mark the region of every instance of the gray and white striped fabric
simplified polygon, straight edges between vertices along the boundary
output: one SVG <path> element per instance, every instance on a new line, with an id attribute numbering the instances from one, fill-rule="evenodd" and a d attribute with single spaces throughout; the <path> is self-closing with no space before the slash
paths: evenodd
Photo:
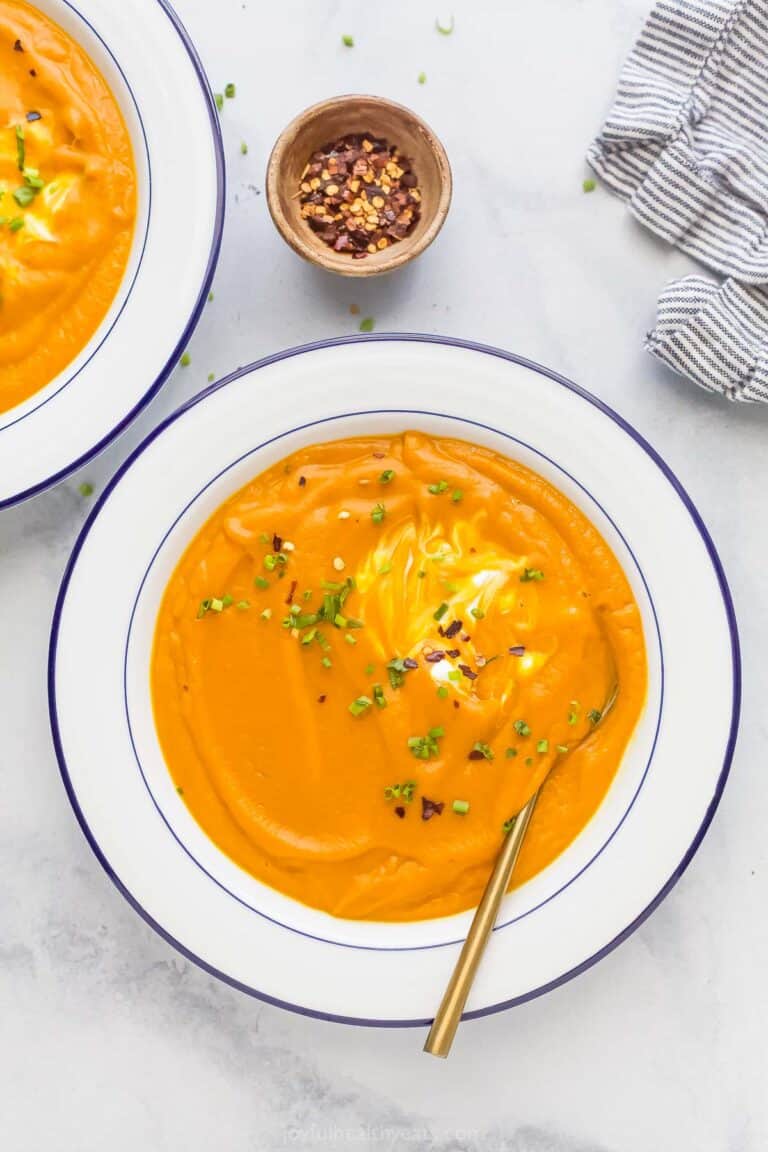
<path id="1" fill-rule="evenodd" d="M 719 283 L 695 275 L 667 285 L 659 300 L 656 328 L 648 335 L 647 348 L 674 370 L 704 387 L 735 400 L 768 401 L 768 0 L 658 0 L 622 71 L 615 102 L 601 132 L 588 154 L 588 161 L 606 185 L 624 198 L 640 223 L 726 278 Z"/>

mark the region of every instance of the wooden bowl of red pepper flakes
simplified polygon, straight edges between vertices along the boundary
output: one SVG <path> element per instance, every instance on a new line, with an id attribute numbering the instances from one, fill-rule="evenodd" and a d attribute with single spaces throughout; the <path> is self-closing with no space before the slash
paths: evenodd
<path id="1" fill-rule="evenodd" d="M 410 109 L 378 96 L 347 95 L 320 102 L 298 115 L 279 136 L 269 159 L 266 180 L 268 206 L 274 222 L 284 239 L 300 256 L 328 270 L 346 276 L 373 276 L 389 272 L 415 258 L 428 247 L 439 233 L 451 204 L 452 174 L 444 148 L 429 127 Z"/>

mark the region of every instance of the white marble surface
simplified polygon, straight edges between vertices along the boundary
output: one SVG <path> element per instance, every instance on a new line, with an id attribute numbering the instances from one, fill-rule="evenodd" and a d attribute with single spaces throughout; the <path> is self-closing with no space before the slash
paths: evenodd
<path id="1" fill-rule="evenodd" d="M 204 1152 L 258 1152 L 287 1146 L 550 1152 L 758 1152 L 768 1146 L 765 1025 L 768 958 L 768 788 L 765 771 L 768 623 L 765 592 L 768 411 L 729 406 L 664 373 L 641 349 L 659 287 L 689 263 L 644 235 L 607 193 L 582 194 L 583 153 L 607 106 L 619 65 L 642 19 L 648 0 L 454 0 L 456 31 L 449 39 L 435 33 L 433 5 L 405 0 L 366 6 L 347 0 L 178 0 L 178 9 L 199 48 L 215 88 L 238 83 L 223 115 L 230 185 L 226 234 L 215 291 L 191 345 L 192 365 L 180 370 L 134 428 L 79 477 L 0 518 L 0 1145 L 6 1152 Z M 615 406 L 659 448 L 698 502 L 726 564 L 741 622 L 745 675 L 743 726 L 733 772 L 715 823 L 687 874 L 652 918 L 624 945 L 580 979 L 523 1008 L 466 1026 L 447 1064 L 422 1056 L 420 1032 L 358 1029 L 315 1022 L 261 1004 L 220 985 L 173 952 L 130 910 L 102 872 L 75 823 L 60 782 L 47 725 L 45 663 L 52 606 L 62 570 L 86 510 L 76 484 L 85 477 L 99 487 L 153 422 L 217 374 L 283 346 L 354 329 L 353 301 L 383 328 L 457 334 L 508 347 L 561 370 Z M 261 191 L 266 157 L 276 133 L 296 110 L 319 98 L 349 90 L 381 92 L 416 107 L 443 137 L 455 170 L 455 201 L 444 233 L 417 266 L 388 280 L 359 286 L 320 275 L 295 258 L 273 231 Z M 356 36 L 353 50 L 340 46 L 342 32 Z"/>

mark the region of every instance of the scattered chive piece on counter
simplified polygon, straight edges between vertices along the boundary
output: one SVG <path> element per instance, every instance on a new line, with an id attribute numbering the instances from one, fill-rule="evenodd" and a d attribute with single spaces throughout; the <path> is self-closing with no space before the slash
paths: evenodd
<path id="1" fill-rule="evenodd" d="M 184 352 L 180 359 L 180 363 L 181 367 L 188 367 L 191 363 L 191 356 L 188 352 Z"/>
<path id="2" fill-rule="evenodd" d="M 469 801 L 457 799 L 452 802 L 452 809 L 454 813 L 464 815 L 468 813 L 470 809 Z"/>
<path id="3" fill-rule="evenodd" d="M 593 178 L 584 179 L 582 186 L 583 192 L 589 193 L 593 192 L 596 188 L 596 182 Z"/>
<path id="4" fill-rule="evenodd" d="M 210 383 L 214 381 L 215 379 L 215 375 L 213 372 L 209 372 L 208 376 L 207 377 L 207 381 Z"/>
<path id="5" fill-rule="evenodd" d="M 241 155 L 248 155 L 248 145 L 245 141 L 241 141 L 240 147 L 240 151 Z"/>
<path id="6" fill-rule="evenodd" d="M 448 23 L 446 24 L 441 23 L 439 16 L 436 20 L 435 25 L 437 31 L 442 35 L 447 36 L 452 34 L 454 30 L 455 24 L 454 16 L 452 14 Z"/>
<path id="7" fill-rule="evenodd" d="M 224 94 L 227 99 L 233 99 L 236 94 L 236 87 L 234 83 L 230 82 L 225 85 Z"/>
<path id="8" fill-rule="evenodd" d="M 214 301 L 214 294 L 213 290 L 210 290 L 208 294 L 207 300 L 209 303 Z"/>
<path id="9" fill-rule="evenodd" d="M 422 71 L 418 74 L 417 78 L 417 82 L 421 85 L 425 84 L 427 78 L 426 73 Z"/>
<path id="10" fill-rule="evenodd" d="M 541 754 L 547 753 L 549 749 L 549 741 L 546 739 L 542 739 L 537 742 L 537 752 Z"/>
<path id="11" fill-rule="evenodd" d="M 81 497 L 85 499 L 89 498 L 94 493 L 94 486 L 90 482 L 84 481 L 78 487 L 78 491 Z"/>
<path id="12" fill-rule="evenodd" d="M 353 701 L 348 707 L 349 712 L 355 717 L 362 715 L 370 709 L 372 702 L 367 696 L 360 696 Z"/>
<path id="13" fill-rule="evenodd" d="M 483 742 L 478 741 L 473 746 L 468 758 L 473 760 L 484 759 L 490 761 L 494 760 L 494 753 L 488 744 Z"/>
<path id="14" fill-rule="evenodd" d="M 346 47 L 354 47 L 354 37 L 348 34 L 344 34 L 341 38 L 342 44 Z"/>
<path id="15" fill-rule="evenodd" d="M 422 195 L 410 161 L 386 140 L 367 133 L 346 135 L 312 152 L 300 176 L 298 191 L 301 217 L 327 246 L 354 259 L 363 259 L 385 249 L 407 236 L 416 225 L 420 217 Z M 360 324 L 360 332 L 373 331 L 373 317 L 366 317 Z"/>
<path id="16" fill-rule="evenodd" d="M 224 97 L 222 93 L 215 93 L 214 99 L 218 110 L 222 112 L 224 105 Z"/>
<path id="17" fill-rule="evenodd" d="M 544 580 L 544 574 L 542 570 L 533 568 L 525 568 L 523 572 L 520 576 L 520 582 L 539 582 Z"/>
<path id="18" fill-rule="evenodd" d="M 375 322 L 374 317 L 369 316 L 362 319 L 359 324 L 359 331 L 365 333 L 369 333 L 374 330 Z"/>
<path id="19" fill-rule="evenodd" d="M 517 734 L 523 737 L 529 736 L 531 732 L 529 725 L 523 720 L 519 719 L 514 722 L 513 727 Z"/>

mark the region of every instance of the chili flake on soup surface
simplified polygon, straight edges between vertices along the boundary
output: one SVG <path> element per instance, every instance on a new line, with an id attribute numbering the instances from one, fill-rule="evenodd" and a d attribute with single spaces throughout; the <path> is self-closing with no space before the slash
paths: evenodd
<path id="1" fill-rule="evenodd" d="M 640 613 L 620 564 L 595 527 L 562 493 L 533 471 L 494 452 L 465 442 L 409 432 L 399 436 L 342 440 L 303 449 L 263 473 L 223 504 L 190 544 L 167 587 L 157 621 L 151 672 L 156 727 L 169 770 L 192 815 L 221 850 L 260 880 L 309 905 L 348 919 L 413 920 L 455 913 L 477 903 L 509 817 L 519 810 L 549 772 L 514 876 L 517 885 L 544 868 L 570 843 L 594 813 L 612 780 L 644 704 L 647 670 Z"/>
<path id="2" fill-rule="evenodd" d="M 131 141 L 118 106 L 107 84 L 81 47 L 65 32 L 34 7 L 18 0 L 0 0 L 0 413 L 28 399 L 64 369 L 88 343 L 110 307 L 123 278 L 131 248 L 136 210 L 136 182 Z"/>

